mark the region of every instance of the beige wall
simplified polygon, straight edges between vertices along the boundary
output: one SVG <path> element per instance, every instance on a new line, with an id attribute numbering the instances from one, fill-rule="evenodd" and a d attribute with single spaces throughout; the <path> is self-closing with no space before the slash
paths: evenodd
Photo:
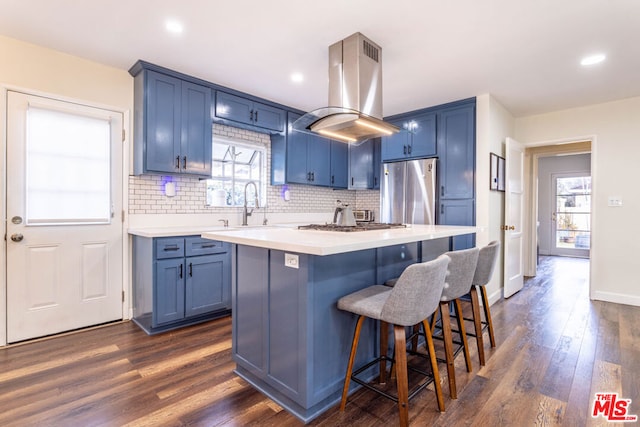
<path id="1" fill-rule="evenodd" d="M 495 98 L 488 94 L 477 96 L 476 165 L 476 222 L 478 226 L 484 227 L 483 231 L 479 232 L 477 236 L 477 246 L 483 246 L 494 240 L 499 240 L 503 245 L 503 233 L 499 228 L 504 222 L 504 192 L 493 191 L 489 190 L 489 154 L 494 153 L 504 157 L 504 142 L 507 136 L 512 137 L 514 133 L 514 118 Z M 503 259 L 499 258 L 493 277 L 488 287 L 491 304 L 502 297 L 503 273 Z"/>
<path id="2" fill-rule="evenodd" d="M 595 299 L 640 306 L 640 280 L 636 271 L 637 255 L 640 251 L 640 238 L 636 238 L 635 223 L 640 216 L 640 200 L 637 181 L 638 163 L 640 156 L 640 97 L 522 118 L 515 120 L 516 139 L 526 144 L 550 143 L 556 141 L 592 140 L 592 186 L 591 297 Z M 612 197 L 622 198 L 623 207 L 608 207 L 608 199 Z"/>
<path id="3" fill-rule="evenodd" d="M 31 91 L 40 94 L 49 94 L 66 99 L 83 101 L 98 106 L 108 107 L 127 112 L 133 110 L 133 79 L 127 71 L 105 66 L 101 64 L 9 38 L 0 35 L 0 152 L 3 153 L 1 170 L 6 170 L 4 154 L 6 150 L 5 129 L 6 111 L 5 92 L 6 88 L 17 88 Z M 6 306 L 5 261 L 4 245 L 0 245 L 0 320 L 0 345 L 6 342 Z M 0 195 L 0 209 L 3 214 L 2 234 L 5 235 L 5 193 Z M 4 172 L 0 176 L 0 191 L 5 191 Z"/>

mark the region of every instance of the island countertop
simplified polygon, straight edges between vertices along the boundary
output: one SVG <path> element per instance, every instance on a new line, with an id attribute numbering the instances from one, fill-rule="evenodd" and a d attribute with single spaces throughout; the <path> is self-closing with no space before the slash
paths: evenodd
<path id="1" fill-rule="evenodd" d="M 477 226 L 421 225 L 408 225 L 404 228 L 398 228 L 352 232 L 345 232 L 310 230 L 300 230 L 296 228 L 274 227 L 250 227 L 245 229 L 237 228 L 227 231 L 210 231 L 200 234 L 203 238 L 262 248 L 272 249 L 323 256 L 407 243 L 420 241 L 437 239 L 478 232 Z"/>

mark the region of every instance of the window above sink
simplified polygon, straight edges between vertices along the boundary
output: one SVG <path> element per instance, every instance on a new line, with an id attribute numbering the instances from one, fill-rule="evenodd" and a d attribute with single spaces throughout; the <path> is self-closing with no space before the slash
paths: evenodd
<path id="1" fill-rule="evenodd" d="M 253 181 L 257 186 L 260 206 L 266 206 L 267 158 L 267 151 L 265 146 L 258 142 L 235 139 L 214 134 L 212 152 L 212 178 L 207 180 L 206 191 L 207 206 L 224 207 L 240 207 L 244 205 L 244 190 L 247 183 Z M 253 194 L 248 194 L 248 206 L 252 206 L 254 199 Z M 249 191 L 254 192 L 250 185 Z"/>

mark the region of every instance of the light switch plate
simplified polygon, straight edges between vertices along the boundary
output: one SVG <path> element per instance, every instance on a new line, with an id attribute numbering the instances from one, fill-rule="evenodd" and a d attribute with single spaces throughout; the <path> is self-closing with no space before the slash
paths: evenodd
<path id="1" fill-rule="evenodd" d="M 299 267 L 299 256 L 294 254 L 285 253 L 285 266 L 292 268 L 298 269 Z"/>
<path id="2" fill-rule="evenodd" d="M 617 197 L 609 197 L 608 202 L 608 206 L 613 207 L 619 207 L 623 206 L 623 202 L 621 198 Z"/>

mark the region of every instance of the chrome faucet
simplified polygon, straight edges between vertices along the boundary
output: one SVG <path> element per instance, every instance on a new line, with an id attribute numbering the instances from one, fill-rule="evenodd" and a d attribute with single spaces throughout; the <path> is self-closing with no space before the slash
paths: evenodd
<path id="1" fill-rule="evenodd" d="M 247 204 L 247 188 L 250 184 L 253 185 L 254 190 L 255 202 L 255 208 L 260 208 L 259 204 L 258 193 L 257 187 L 254 181 L 250 181 L 245 184 L 244 190 L 244 203 L 242 221 L 242 226 L 247 226 L 248 224 L 247 222 L 248 216 L 251 216 L 253 209 L 250 211 L 248 211 Z"/>

